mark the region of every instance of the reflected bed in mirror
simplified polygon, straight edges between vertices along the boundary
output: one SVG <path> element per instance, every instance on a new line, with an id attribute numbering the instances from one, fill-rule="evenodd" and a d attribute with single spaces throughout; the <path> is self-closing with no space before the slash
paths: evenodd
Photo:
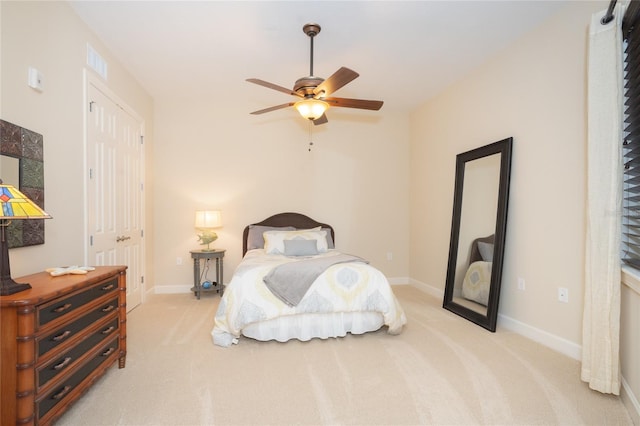
<path id="1" fill-rule="evenodd" d="M 44 209 L 43 135 L 0 119 L 0 177 L 5 183 L 13 185 L 33 201 L 40 207 Z M 44 220 L 13 221 L 8 227 L 8 247 L 12 248 L 35 245 L 44 244 Z"/>
<path id="2" fill-rule="evenodd" d="M 496 325 L 504 253 L 511 159 L 512 137 L 457 155 L 454 200 L 449 257 L 443 307 L 491 331 L 495 331 Z"/>

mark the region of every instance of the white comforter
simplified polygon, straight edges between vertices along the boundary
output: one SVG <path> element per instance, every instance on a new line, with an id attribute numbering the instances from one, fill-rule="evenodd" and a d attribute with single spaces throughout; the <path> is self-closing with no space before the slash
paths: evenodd
<path id="1" fill-rule="evenodd" d="M 215 325 L 212 331 L 213 340 L 216 345 L 227 347 L 236 342 L 244 327 L 256 322 L 268 320 L 283 316 L 307 313 L 354 312 L 377 312 L 382 315 L 384 324 L 388 326 L 388 333 L 399 334 L 407 320 L 403 310 L 396 299 L 386 278 L 380 271 L 365 263 L 344 263 L 332 266 L 316 279 L 298 305 L 291 307 L 272 294 L 264 284 L 263 278 L 271 269 L 281 264 L 307 258 L 309 257 L 289 257 L 282 255 L 267 255 L 262 248 L 248 251 L 236 270 L 229 284 L 226 288 L 215 317 Z M 335 250 L 330 250 L 317 256 L 333 256 L 341 253 Z"/>

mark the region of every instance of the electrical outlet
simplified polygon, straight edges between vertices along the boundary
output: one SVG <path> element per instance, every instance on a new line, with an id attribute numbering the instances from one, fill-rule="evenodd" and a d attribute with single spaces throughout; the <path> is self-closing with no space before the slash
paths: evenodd
<path id="1" fill-rule="evenodd" d="M 183 261 L 181 257 L 177 257 L 176 260 L 176 265 L 182 265 Z"/>
<path id="2" fill-rule="evenodd" d="M 525 289 L 525 282 L 524 278 L 519 277 L 518 280 L 518 289 L 522 291 L 526 290 Z"/>
<path id="3" fill-rule="evenodd" d="M 568 293 L 568 289 L 567 288 L 559 287 L 558 290 L 558 299 L 559 301 L 564 303 L 568 303 L 569 299 Z"/>

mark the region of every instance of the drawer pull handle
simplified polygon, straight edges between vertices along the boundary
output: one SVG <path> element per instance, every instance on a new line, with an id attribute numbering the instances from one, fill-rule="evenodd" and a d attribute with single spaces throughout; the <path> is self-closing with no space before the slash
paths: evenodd
<path id="1" fill-rule="evenodd" d="M 113 311 L 116 307 L 113 305 L 109 305 L 109 306 L 102 308 L 102 312 L 108 312 Z"/>
<path id="2" fill-rule="evenodd" d="M 106 357 L 110 355 L 114 352 L 115 352 L 115 348 L 111 347 L 109 349 L 101 354 L 101 356 Z"/>
<path id="3" fill-rule="evenodd" d="M 110 326 L 110 327 L 102 331 L 101 334 L 105 335 L 111 333 L 115 328 L 114 326 Z"/>
<path id="4" fill-rule="evenodd" d="M 70 357 L 66 357 L 62 362 L 52 367 L 53 370 L 60 370 L 64 368 L 71 362 L 72 358 Z"/>
<path id="5" fill-rule="evenodd" d="M 58 313 L 64 312 L 64 311 L 69 309 L 72 305 L 73 304 L 67 303 L 65 304 L 54 309 L 53 308 L 53 312 Z"/>
<path id="6" fill-rule="evenodd" d="M 68 337 L 71 333 L 71 331 L 67 330 L 66 331 L 60 334 L 53 337 L 52 338 L 51 340 L 55 341 L 59 341 L 63 340 Z"/>
<path id="7" fill-rule="evenodd" d="M 101 288 L 101 290 L 106 291 L 112 290 L 115 287 L 114 284 L 110 284 L 110 285 L 105 286 Z"/>
<path id="8" fill-rule="evenodd" d="M 56 394 L 55 394 L 51 397 L 56 400 L 58 400 L 62 398 L 71 390 L 71 386 L 66 385 L 61 391 Z"/>

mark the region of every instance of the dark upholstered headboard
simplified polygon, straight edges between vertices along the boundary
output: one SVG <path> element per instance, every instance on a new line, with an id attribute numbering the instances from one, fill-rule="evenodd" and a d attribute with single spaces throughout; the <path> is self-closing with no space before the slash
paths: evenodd
<path id="1" fill-rule="evenodd" d="M 280 213 L 272 216 L 260 222 L 246 226 L 243 232 L 243 257 L 247 251 L 247 243 L 249 231 L 249 226 L 253 225 L 281 227 L 292 226 L 297 229 L 311 229 L 319 226 L 330 229 L 332 239 L 335 243 L 335 233 L 333 228 L 327 224 L 318 222 L 302 214 L 290 212 Z"/>

